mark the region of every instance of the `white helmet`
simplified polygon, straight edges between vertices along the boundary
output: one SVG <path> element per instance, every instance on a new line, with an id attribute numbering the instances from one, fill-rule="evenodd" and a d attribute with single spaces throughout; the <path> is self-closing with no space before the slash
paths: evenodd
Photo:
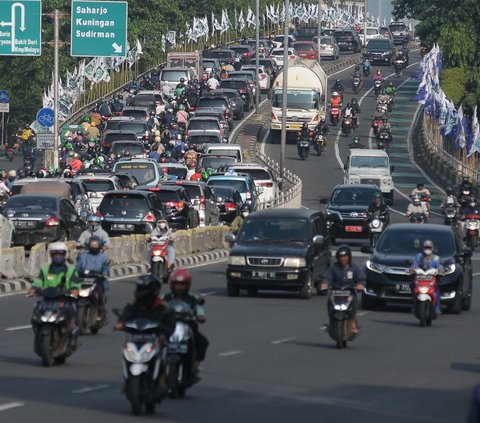
<path id="1" fill-rule="evenodd" d="M 340 94 L 336 91 L 335 91 L 331 94 L 334 96 L 338 96 Z"/>
<path id="2" fill-rule="evenodd" d="M 63 242 L 53 242 L 48 245 L 48 250 L 50 253 L 57 252 L 62 252 L 66 254 L 68 252 L 68 248 L 66 244 Z"/>

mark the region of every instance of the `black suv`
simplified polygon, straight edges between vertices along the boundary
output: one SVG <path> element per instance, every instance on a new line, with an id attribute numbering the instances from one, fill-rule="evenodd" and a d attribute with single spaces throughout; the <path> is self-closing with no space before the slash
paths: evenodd
<path id="1" fill-rule="evenodd" d="M 395 56 L 395 49 L 393 44 L 391 40 L 387 39 L 370 39 L 367 43 L 365 54 L 364 56 L 372 63 L 391 65 L 393 63 Z"/>
<path id="2" fill-rule="evenodd" d="M 102 219 L 102 227 L 110 236 L 114 235 L 133 234 L 149 234 L 155 228 L 157 220 L 164 217 L 163 208 L 162 204 L 155 194 L 150 192 L 134 191 L 115 190 L 106 193 L 99 206 L 97 213 L 101 215 Z"/>
<path id="3" fill-rule="evenodd" d="M 447 306 L 449 311 L 456 314 L 464 310 L 470 310 L 472 298 L 472 265 L 471 260 L 472 252 L 471 248 L 464 248 L 461 236 L 456 230 L 449 226 L 434 224 L 406 224 L 394 224 L 385 229 L 374 251 L 370 246 L 362 246 L 362 253 L 374 253 L 366 263 L 366 287 L 362 297 L 362 305 L 364 309 L 371 309 L 376 305 L 383 305 L 387 302 L 412 302 L 411 286 L 413 281 L 413 276 L 407 273 L 416 255 L 422 252 L 423 242 L 430 239 L 434 246 L 434 254 L 438 255 L 443 262 L 444 274 L 438 278 L 441 295 L 441 303 Z"/>
<path id="4" fill-rule="evenodd" d="M 321 280 L 323 275 L 330 264 L 330 257 L 328 232 L 323 214 L 318 211 L 302 209 L 269 209 L 253 213 L 246 218 L 240 230 L 237 238 L 230 234 L 226 235 L 226 240 L 233 243 L 229 256 L 226 274 L 227 278 L 227 292 L 229 296 L 238 296 L 240 289 L 245 289 L 250 293 L 256 293 L 259 289 L 268 290 L 283 290 L 299 292 L 301 297 L 307 299 L 311 297 L 313 289 Z"/>
<path id="5" fill-rule="evenodd" d="M 359 36 L 356 31 L 352 30 L 345 30 L 341 29 L 343 30 L 338 30 L 333 33 L 333 37 L 335 38 L 339 47 L 340 51 L 349 51 L 353 53 L 361 53 L 361 42 Z"/>
<path id="6" fill-rule="evenodd" d="M 231 78 L 227 78 L 220 82 L 220 89 L 234 89 L 238 92 L 240 97 L 242 98 L 245 103 L 245 110 L 250 111 L 253 106 L 255 100 L 254 99 L 253 92 L 248 82 L 243 80 L 235 79 Z"/>
<path id="7" fill-rule="evenodd" d="M 335 187 L 329 200 L 322 199 L 321 203 L 326 205 L 325 214 L 332 243 L 335 243 L 335 238 L 368 238 L 370 233 L 368 219 L 368 206 L 373 200 L 374 195 L 381 192 L 375 185 L 359 184 L 343 184 Z"/>

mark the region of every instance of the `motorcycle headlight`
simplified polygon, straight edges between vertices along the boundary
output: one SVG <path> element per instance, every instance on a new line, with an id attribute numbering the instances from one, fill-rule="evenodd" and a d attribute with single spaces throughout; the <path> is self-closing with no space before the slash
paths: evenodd
<path id="1" fill-rule="evenodd" d="M 381 180 L 381 183 L 385 185 L 391 185 L 391 180 L 389 178 L 385 178 Z"/>
<path id="2" fill-rule="evenodd" d="M 448 264 L 450 265 L 446 265 L 444 269 L 444 275 L 448 275 L 454 273 L 456 269 L 456 265 L 454 264 Z"/>
<path id="3" fill-rule="evenodd" d="M 428 293 L 429 287 L 425 286 L 420 286 L 419 288 L 419 292 L 423 294 L 424 294 Z"/>
<path id="4" fill-rule="evenodd" d="M 377 263 L 376 263 L 371 260 L 367 260 L 366 263 L 366 268 L 377 273 L 383 273 L 387 268 L 387 266 Z"/>
<path id="5" fill-rule="evenodd" d="M 371 223 L 371 226 L 376 229 L 380 227 L 381 223 L 379 219 L 373 219 Z"/>
<path id="6" fill-rule="evenodd" d="M 284 267 L 292 267 L 296 268 L 305 267 L 306 265 L 306 261 L 304 258 L 298 257 L 286 257 L 284 261 Z"/>
<path id="7" fill-rule="evenodd" d="M 246 261 L 244 256 L 237 256 L 233 255 L 235 256 L 229 256 L 228 260 L 228 264 L 230 265 L 239 266 L 244 266 L 246 265 Z"/>

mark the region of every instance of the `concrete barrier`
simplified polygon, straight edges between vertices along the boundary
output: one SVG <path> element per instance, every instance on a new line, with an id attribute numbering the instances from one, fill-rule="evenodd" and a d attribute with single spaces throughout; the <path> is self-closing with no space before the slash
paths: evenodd
<path id="1" fill-rule="evenodd" d="M 13 279 L 24 276 L 25 271 L 25 263 L 24 259 L 25 255 L 24 247 L 15 247 L 13 248 L 6 248 L 1 250 L 0 257 L 0 275 L 5 278 L 9 279 Z"/>

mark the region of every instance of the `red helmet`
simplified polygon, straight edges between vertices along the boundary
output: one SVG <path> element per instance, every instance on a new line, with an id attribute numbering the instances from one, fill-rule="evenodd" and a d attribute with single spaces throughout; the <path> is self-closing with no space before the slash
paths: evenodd
<path id="1" fill-rule="evenodd" d="M 166 163 L 167 161 L 166 157 L 161 157 L 160 159 L 160 163 Z"/>
<path id="2" fill-rule="evenodd" d="M 192 278 L 191 274 L 188 269 L 184 268 L 178 268 L 173 271 L 173 272 L 170 277 L 170 285 L 172 286 L 177 283 L 181 284 L 185 284 L 190 288 L 192 280 Z"/>

